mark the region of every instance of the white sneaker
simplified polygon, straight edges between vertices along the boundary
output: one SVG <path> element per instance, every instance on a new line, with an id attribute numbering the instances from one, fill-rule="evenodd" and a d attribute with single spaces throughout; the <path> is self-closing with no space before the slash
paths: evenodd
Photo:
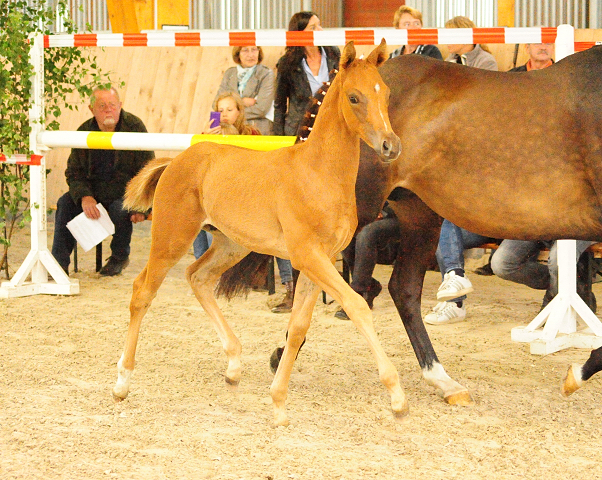
<path id="1" fill-rule="evenodd" d="M 458 307 L 455 302 L 440 302 L 433 308 L 433 312 L 428 314 L 424 318 L 424 322 L 433 325 L 450 324 L 462 321 L 466 316 L 466 310 L 464 306 Z"/>
<path id="2" fill-rule="evenodd" d="M 452 300 L 467 294 L 474 290 L 473 286 L 468 278 L 457 275 L 453 270 L 444 275 L 444 279 L 437 292 L 437 301 L 445 301 Z"/>

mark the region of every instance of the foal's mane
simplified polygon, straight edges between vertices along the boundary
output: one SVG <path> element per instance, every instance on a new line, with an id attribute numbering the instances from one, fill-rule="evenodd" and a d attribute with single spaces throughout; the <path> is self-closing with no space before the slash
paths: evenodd
<path id="1" fill-rule="evenodd" d="M 308 103 L 305 114 L 298 127 L 296 143 L 301 143 L 307 140 L 313 128 L 317 114 L 323 102 L 323 100 L 339 70 L 334 69 L 329 72 L 329 81 L 324 83 L 317 91 Z"/>

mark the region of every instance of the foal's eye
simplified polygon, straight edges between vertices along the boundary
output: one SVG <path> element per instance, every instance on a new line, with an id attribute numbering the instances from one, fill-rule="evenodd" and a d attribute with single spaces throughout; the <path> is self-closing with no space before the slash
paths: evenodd
<path id="1" fill-rule="evenodd" d="M 359 99 L 358 97 L 354 95 L 350 95 L 349 98 L 350 103 L 355 105 L 359 103 Z"/>

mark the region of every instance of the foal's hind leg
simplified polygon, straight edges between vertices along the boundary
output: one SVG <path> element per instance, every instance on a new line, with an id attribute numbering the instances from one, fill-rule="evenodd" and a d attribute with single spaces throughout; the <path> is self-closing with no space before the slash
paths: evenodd
<path id="1" fill-rule="evenodd" d="M 248 254 L 249 250 L 235 243 L 218 231 L 214 231 L 212 245 L 206 253 L 186 269 L 186 276 L 196 296 L 204 310 L 208 314 L 217 333 L 222 343 L 223 348 L 228 358 L 228 366 L 225 376 L 226 382 L 232 385 L 236 385 L 240 382 L 241 370 L 241 346 L 240 342 L 231 329 L 218 306 L 213 292 L 216 284 L 222 274 L 237 263 Z"/>
<path id="2" fill-rule="evenodd" d="M 376 359 L 378 367 L 380 380 L 388 390 L 391 396 L 391 406 L 394 413 L 399 416 L 407 415 L 408 411 L 407 399 L 400 386 L 398 373 L 382 347 L 374 330 L 372 319 L 372 314 L 364 298 L 353 290 L 344 280 L 326 255 L 320 252 L 315 252 L 306 255 L 296 263 L 302 265 L 301 269 L 310 279 L 324 290 L 338 302 L 348 315 L 360 332 L 366 339 Z"/>
<path id="3" fill-rule="evenodd" d="M 288 385 L 293 366 L 310 324 L 313 310 L 320 291 L 304 274 L 300 274 L 295 291 L 291 316 L 287 331 L 287 341 L 270 389 L 274 408 L 274 421 L 276 425 L 284 426 L 289 425 L 285 409 L 285 402 L 287 397 Z"/>
<path id="4" fill-rule="evenodd" d="M 194 238 L 194 225 L 190 232 L 181 231 L 179 236 L 176 240 L 172 235 L 165 234 L 169 226 L 153 225 L 153 234 L 149 259 L 144 269 L 134 281 L 132 297 L 130 303 L 130 321 L 124 351 L 118 363 L 118 379 L 113 391 L 114 400 L 122 400 L 126 398 L 129 392 L 131 375 L 134 369 L 136 349 L 141 322 L 165 277 L 170 270 L 188 250 Z M 187 237 L 191 237 L 188 243 Z M 159 221 L 155 218 L 154 222 Z"/>

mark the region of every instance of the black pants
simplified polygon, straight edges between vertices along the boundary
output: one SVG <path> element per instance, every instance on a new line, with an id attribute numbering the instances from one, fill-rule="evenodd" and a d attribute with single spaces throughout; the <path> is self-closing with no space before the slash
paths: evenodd
<path id="1" fill-rule="evenodd" d="M 372 276 L 376 264 L 391 264 L 395 261 L 401 232 L 398 218 L 390 217 L 375 221 L 365 226 L 356 236 L 343 252 L 343 256 L 349 265 L 352 276 L 351 286 L 357 292 L 367 292 L 376 281 Z"/>
<path id="2" fill-rule="evenodd" d="M 53 255 L 61 267 L 67 269 L 70 263 L 70 256 L 76 245 L 76 241 L 67 227 L 67 223 L 83 211 L 81 205 L 76 205 L 68 192 L 60 197 L 57 203 L 57 209 L 55 217 L 55 226 L 52 250 Z M 122 200 L 120 199 L 106 205 L 103 204 L 115 226 L 115 232 L 110 245 L 112 256 L 119 260 L 124 260 L 129 257 L 130 249 L 130 244 L 133 228 L 132 223 L 129 218 L 129 213 L 123 209 Z"/>

